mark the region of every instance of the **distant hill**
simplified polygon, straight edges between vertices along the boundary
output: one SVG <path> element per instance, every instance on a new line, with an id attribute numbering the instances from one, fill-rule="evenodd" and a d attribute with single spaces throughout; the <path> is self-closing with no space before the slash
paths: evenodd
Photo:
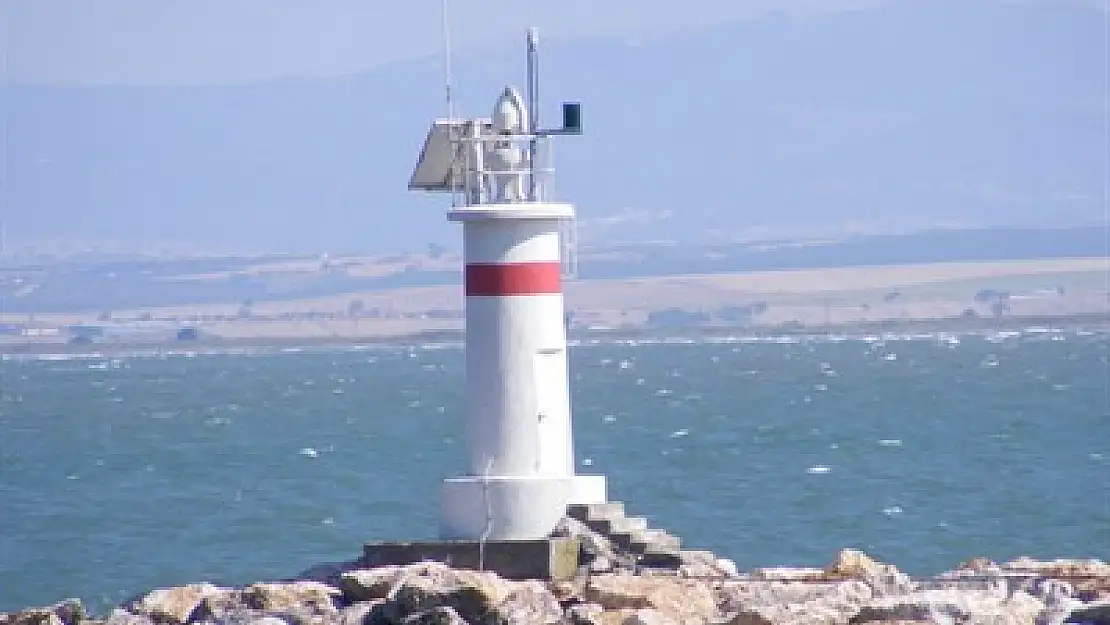
<path id="1" fill-rule="evenodd" d="M 667 238 L 697 244 L 749 236 L 904 231 L 947 225 L 1039 227 L 1103 223 L 1103 16 L 1096 9 L 1061 3 L 1003 3 L 996 0 L 909 0 L 797 22 L 780 14 L 687 35 L 619 44 L 552 45 L 542 50 L 545 110 L 554 112 L 560 98 L 583 100 L 587 135 L 559 142 L 560 192 L 580 205 L 586 242 Z M 286 81 L 213 88 L 49 88 L 14 85 L 1 90 L 8 117 L 8 173 L 4 221 L 14 244 L 46 241 L 115 242 L 131 248 L 176 241 L 202 249 L 299 252 L 419 249 L 428 241 L 455 243 L 458 233 L 443 221 L 444 199 L 410 194 L 404 187 L 430 118 L 442 113 L 441 68 L 423 61 L 338 79 Z M 463 111 L 485 115 L 503 81 L 520 79 L 519 41 L 460 56 L 456 72 Z M 625 217 L 597 221 L 626 209 Z"/>
<path id="2" fill-rule="evenodd" d="M 419 286 L 460 284 L 462 274 L 457 260 L 446 259 L 427 270 L 416 261 L 399 260 L 393 270 L 371 274 L 346 269 L 355 260 L 337 259 L 327 270 L 312 258 L 218 258 L 175 260 L 106 259 L 24 264 L 0 270 L 0 310 L 8 313 L 105 311 L 219 303 L 237 305 L 244 302 L 283 301 Z M 1075 228 L 1054 230 L 1021 230 L 937 231 L 905 235 L 858 236 L 840 240 L 797 242 L 782 241 L 708 246 L 641 244 L 583 249 L 578 276 L 582 279 L 623 279 L 680 275 L 865 266 L 1109 256 L 1107 228 Z"/>

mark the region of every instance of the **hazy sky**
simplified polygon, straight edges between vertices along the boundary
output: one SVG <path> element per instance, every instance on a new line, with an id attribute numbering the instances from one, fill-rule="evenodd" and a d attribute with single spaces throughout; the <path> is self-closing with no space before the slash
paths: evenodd
<path id="1" fill-rule="evenodd" d="M 587 136 L 560 143 L 560 192 L 577 202 L 585 219 L 617 215 L 626 221 L 613 236 L 659 238 L 756 230 L 780 234 L 911 229 L 949 225 L 1056 225 L 1104 221 L 1106 0 L 523 0 L 450 0 L 460 112 L 484 112 L 507 76 L 519 80 L 524 27 L 538 24 L 545 49 L 545 93 L 579 99 L 587 104 Z M 12 241 L 178 242 L 210 249 L 410 249 L 430 241 L 455 241 L 458 233 L 442 219 L 443 198 L 408 192 L 405 183 L 431 117 L 442 113 L 440 0 L 0 0 L 0 52 L 5 53 L 9 88 L 0 91 L 5 136 L 4 224 Z M 737 122 L 715 125 L 713 139 L 665 123 L 649 136 L 643 128 L 677 117 Z M 665 158 L 659 145 L 702 158 Z M 622 146 L 637 158 L 613 158 L 612 146 Z M 631 224 L 628 214 L 655 217 Z M 728 180 L 725 186 L 694 181 Z"/>
<path id="2" fill-rule="evenodd" d="M 333 76 L 361 71 L 398 61 L 438 54 L 442 47 L 441 0 L 1 0 L 6 67 L 0 67 L 0 74 L 8 80 L 41 84 L 188 85 L 240 83 L 284 77 Z M 449 0 L 453 40 L 458 50 L 519 35 L 526 25 L 537 25 L 547 39 L 598 37 L 636 41 L 649 37 L 745 19 L 775 9 L 801 17 L 819 13 L 873 7 L 898 0 Z M 1024 1 L 1071 2 L 1103 7 L 1105 0 L 967 0 L 973 1 Z"/>

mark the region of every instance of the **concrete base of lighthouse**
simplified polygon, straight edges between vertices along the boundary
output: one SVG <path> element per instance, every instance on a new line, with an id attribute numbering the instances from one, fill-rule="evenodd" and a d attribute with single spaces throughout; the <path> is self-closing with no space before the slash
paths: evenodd
<path id="1" fill-rule="evenodd" d="M 574 578 L 579 569 L 581 544 L 579 538 L 560 537 L 526 541 L 438 541 L 416 542 L 379 542 L 366 544 L 358 566 L 366 568 L 389 566 L 405 566 L 425 562 L 439 562 L 458 569 L 493 571 L 505 579 L 522 580 L 568 580 Z"/>
<path id="2" fill-rule="evenodd" d="M 551 536 L 559 520 L 568 515 L 568 505 L 604 503 L 607 496 L 606 477 L 591 475 L 576 475 L 561 477 L 461 477 L 445 480 L 443 485 L 439 540 L 418 542 L 378 542 L 365 545 L 360 565 L 370 567 L 413 564 L 430 561 L 441 562 L 457 568 L 493 571 L 507 579 L 567 580 L 578 572 L 580 548 L 579 538 Z"/>
<path id="3" fill-rule="evenodd" d="M 548 537 L 560 519 L 566 515 L 568 505 L 602 503 L 607 500 L 606 478 L 598 475 L 574 475 L 557 477 L 537 476 L 492 476 L 488 477 L 466 476 L 444 480 L 441 497 L 440 540 L 496 540 L 501 541 L 534 540 Z"/>

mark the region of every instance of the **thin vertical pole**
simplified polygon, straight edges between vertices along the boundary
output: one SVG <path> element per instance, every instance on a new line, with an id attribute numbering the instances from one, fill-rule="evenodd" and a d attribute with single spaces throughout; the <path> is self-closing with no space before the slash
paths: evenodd
<path id="1" fill-rule="evenodd" d="M 447 118 L 451 123 L 448 127 L 448 136 L 453 151 L 458 146 L 460 138 L 457 133 L 453 123 L 455 119 L 454 102 L 452 84 L 452 67 L 450 23 L 448 7 L 448 0 L 442 0 L 442 33 L 444 41 L 444 80 L 445 102 Z M 450 174 L 452 187 L 450 191 L 452 209 L 458 207 L 459 195 L 455 186 L 457 182 L 457 177 L 460 173 L 456 165 Z M 466 186 L 464 182 L 463 194 L 466 194 Z M 467 174 L 462 172 L 463 177 Z"/>
<path id="2" fill-rule="evenodd" d="M 7 225 L 6 220 L 9 210 L 8 201 L 9 197 L 8 158 L 10 102 L 13 98 L 4 98 L 3 106 L 0 110 L 0 262 L 8 250 L 6 246 L 7 242 Z M 11 22 L 15 20 L 14 9 L 10 9 L 6 3 L 0 11 L 0 23 L 3 27 L 3 43 L 0 43 L 0 71 L 6 80 L 10 74 L 9 50 L 10 46 L 7 42 L 11 42 Z M 0 313 L 5 312 L 2 308 L 6 301 L 0 300 Z"/>
<path id="3" fill-rule="evenodd" d="M 536 136 L 539 128 L 539 104 L 538 55 L 537 51 L 538 43 L 538 29 L 533 27 L 528 29 L 527 40 L 527 93 L 529 120 L 529 126 L 528 131 L 530 135 L 529 148 L 529 201 L 538 201 L 537 192 L 537 178 L 536 161 L 538 152 Z"/>
<path id="4" fill-rule="evenodd" d="M 450 24 L 448 8 L 448 0 L 442 0 L 442 27 L 444 42 L 444 67 L 445 95 L 447 114 L 449 120 L 454 120 L 454 109 L 452 85 L 452 65 Z"/>

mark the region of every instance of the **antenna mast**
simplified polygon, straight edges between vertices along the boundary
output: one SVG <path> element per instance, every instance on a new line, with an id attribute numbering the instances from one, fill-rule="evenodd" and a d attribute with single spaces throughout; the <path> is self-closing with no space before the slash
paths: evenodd
<path id="1" fill-rule="evenodd" d="M 4 98 L 0 107 L 0 264 L 3 264 L 4 255 L 7 251 L 7 217 L 9 213 L 9 170 L 8 158 L 10 98 Z M 9 54 L 8 45 L 0 43 L 0 71 L 6 80 L 9 75 Z M 7 4 L 0 15 L 0 21 L 3 25 L 4 41 L 11 41 L 10 23 L 14 20 L 9 14 Z M 5 303 L 0 299 L 0 305 Z M 0 312 L 7 312 L 1 308 Z"/>
<path id="2" fill-rule="evenodd" d="M 445 96 L 448 120 L 452 120 L 455 118 L 452 88 L 452 65 L 451 48 L 450 25 L 448 7 L 448 0 L 442 0 L 442 27 L 444 42 L 444 62 Z"/>
<path id="3" fill-rule="evenodd" d="M 540 127 L 539 122 L 539 102 L 538 55 L 537 51 L 538 43 L 538 28 L 532 27 L 527 30 L 527 54 L 526 61 L 527 69 L 526 94 L 530 127 L 527 129 L 531 137 L 529 144 L 529 192 L 528 196 L 530 201 L 538 201 L 537 192 L 536 160 L 538 155 L 538 146 L 537 135 Z"/>
<path id="4" fill-rule="evenodd" d="M 450 20 L 448 8 L 449 4 L 448 0 L 442 0 L 442 33 L 444 41 L 444 82 L 446 111 L 448 120 L 452 122 L 455 118 L 454 103 L 452 84 L 452 68 Z M 452 126 L 448 133 L 451 144 L 456 149 L 460 146 L 459 137 Z M 463 173 L 456 166 L 450 175 L 452 185 L 455 185 L 459 175 Z M 451 194 L 451 207 L 455 209 L 458 205 L 458 195 L 453 188 Z"/>

